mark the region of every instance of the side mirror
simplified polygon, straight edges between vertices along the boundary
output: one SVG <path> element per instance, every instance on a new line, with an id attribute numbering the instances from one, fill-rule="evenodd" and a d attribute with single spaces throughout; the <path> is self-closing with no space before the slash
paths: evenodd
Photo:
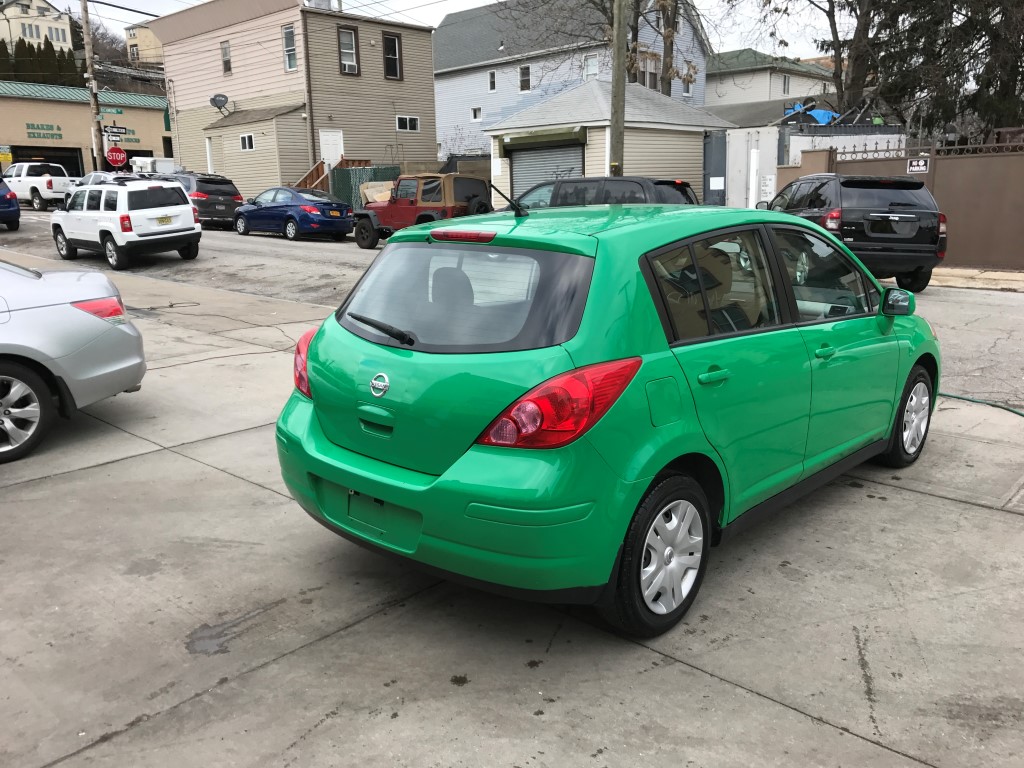
<path id="1" fill-rule="evenodd" d="M 254 198 L 249 198 L 245 201 L 249 204 L 255 204 L 255 202 Z"/>
<path id="2" fill-rule="evenodd" d="M 881 313 L 885 316 L 906 316 L 914 314 L 916 307 L 916 303 L 914 295 L 910 292 L 902 289 L 889 287 L 885 290 L 882 302 Z"/>
<path id="3" fill-rule="evenodd" d="M 761 210 L 769 210 L 769 201 L 760 201 L 755 205 L 756 209 Z"/>

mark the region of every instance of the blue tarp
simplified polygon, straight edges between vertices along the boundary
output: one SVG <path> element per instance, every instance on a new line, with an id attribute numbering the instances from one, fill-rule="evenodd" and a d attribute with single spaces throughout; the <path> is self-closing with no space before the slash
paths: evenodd
<path id="1" fill-rule="evenodd" d="M 804 113 L 814 118 L 819 124 L 824 125 L 831 124 L 833 120 L 839 117 L 839 113 L 834 112 L 826 109 L 813 109 Z M 796 103 L 793 107 L 785 110 L 785 115 L 790 115 L 801 110 L 802 104 Z"/>

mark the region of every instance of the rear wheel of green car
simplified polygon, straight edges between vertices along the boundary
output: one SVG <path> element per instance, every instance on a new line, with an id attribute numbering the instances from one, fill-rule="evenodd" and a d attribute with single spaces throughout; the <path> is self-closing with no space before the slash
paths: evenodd
<path id="1" fill-rule="evenodd" d="M 710 547 L 711 529 L 707 498 L 699 484 L 687 475 L 671 475 L 648 491 L 635 513 L 625 537 L 617 580 L 610 602 L 599 609 L 607 621 L 626 634 L 642 637 L 652 637 L 664 633 L 679 622 L 695 600 L 706 571 Z"/>
<path id="2" fill-rule="evenodd" d="M 927 370 L 919 365 L 915 365 L 911 370 L 896 412 L 894 425 L 887 450 L 877 458 L 884 465 L 896 468 L 905 467 L 915 462 L 923 450 L 928 433 L 934 397 L 932 380 Z"/>

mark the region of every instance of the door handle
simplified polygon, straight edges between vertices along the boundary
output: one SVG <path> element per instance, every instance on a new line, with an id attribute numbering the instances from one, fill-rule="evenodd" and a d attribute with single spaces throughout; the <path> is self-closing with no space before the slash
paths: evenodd
<path id="1" fill-rule="evenodd" d="M 726 380 L 731 376 L 731 372 L 727 369 L 717 368 L 698 375 L 698 382 L 703 385 L 707 385 Z"/>
<path id="2" fill-rule="evenodd" d="M 833 347 L 829 345 L 824 345 L 817 349 L 814 354 L 817 358 L 827 360 L 836 354 L 837 350 Z"/>

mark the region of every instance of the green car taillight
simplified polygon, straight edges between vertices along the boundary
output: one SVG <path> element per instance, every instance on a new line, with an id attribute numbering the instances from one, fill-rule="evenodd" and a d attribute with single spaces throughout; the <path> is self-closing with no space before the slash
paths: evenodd
<path id="1" fill-rule="evenodd" d="M 308 398 L 312 398 L 307 369 L 308 348 L 311 341 L 316 332 L 316 329 L 311 329 L 302 335 L 297 343 L 294 358 L 294 384 L 296 389 Z"/>

